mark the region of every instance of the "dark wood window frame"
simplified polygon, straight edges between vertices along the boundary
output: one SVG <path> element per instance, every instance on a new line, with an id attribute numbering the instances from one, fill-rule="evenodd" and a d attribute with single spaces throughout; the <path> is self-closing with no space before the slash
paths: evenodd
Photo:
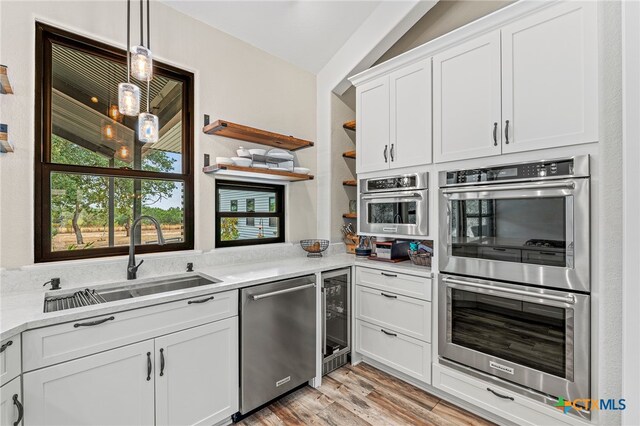
<path id="1" fill-rule="evenodd" d="M 103 257 L 128 254 L 128 246 L 120 246 L 85 250 L 51 251 L 51 172 L 84 173 L 96 176 L 172 180 L 184 184 L 184 241 L 180 243 L 169 243 L 162 246 L 154 245 L 138 245 L 135 250 L 139 253 L 162 252 L 182 250 L 190 250 L 194 248 L 194 163 L 193 155 L 194 125 L 193 107 L 194 93 L 194 74 L 154 60 L 154 74 L 165 76 L 183 83 L 182 104 L 183 115 L 182 128 L 182 173 L 166 173 L 138 170 L 83 166 L 51 163 L 51 133 L 52 123 L 51 104 L 52 42 L 126 65 L 126 51 L 121 49 L 38 22 L 36 22 L 35 125 L 35 139 L 34 252 L 34 262 L 42 262 Z"/>
<path id="2" fill-rule="evenodd" d="M 240 181 L 225 181 L 216 179 L 215 190 L 215 248 L 280 243 L 285 241 L 285 185 L 256 183 Z M 274 238 L 265 238 L 241 240 L 225 241 L 221 241 L 221 220 L 228 217 L 249 218 L 278 218 L 278 237 Z M 220 212 L 219 195 L 219 189 L 246 190 L 275 193 L 275 212 Z"/>

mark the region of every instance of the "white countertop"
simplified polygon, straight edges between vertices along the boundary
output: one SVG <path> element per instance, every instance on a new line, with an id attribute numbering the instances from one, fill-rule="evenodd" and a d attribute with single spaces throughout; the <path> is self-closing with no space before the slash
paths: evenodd
<path id="1" fill-rule="evenodd" d="M 208 294 L 231 290 L 288 278 L 356 265 L 416 275 L 431 276 L 431 269 L 412 265 L 409 261 L 396 264 L 367 260 L 354 260 L 354 255 L 344 254 L 336 254 L 321 258 L 294 258 L 250 264 L 238 264 L 215 267 L 204 267 L 191 273 L 176 274 L 160 277 L 112 283 L 96 285 L 87 282 L 86 286 L 98 289 L 103 288 L 112 288 L 121 285 L 142 284 L 169 277 L 183 277 L 197 274 L 205 277 L 221 280 L 221 282 L 209 285 L 179 290 L 66 310 L 47 313 L 43 312 L 44 296 L 57 293 L 55 291 L 35 290 L 3 293 L 0 302 L 0 341 L 26 330 L 116 312 L 128 310 Z M 75 290 L 71 288 L 63 288 L 63 291 Z"/>

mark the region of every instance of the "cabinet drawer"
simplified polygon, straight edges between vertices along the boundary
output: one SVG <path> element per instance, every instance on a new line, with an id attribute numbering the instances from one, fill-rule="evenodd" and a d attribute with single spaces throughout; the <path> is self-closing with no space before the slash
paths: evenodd
<path id="1" fill-rule="evenodd" d="M 431 278 L 421 277 L 371 268 L 356 267 L 356 284 L 400 294 L 425 300 L 431 300 L 431 292 L 432 282 Z"/>
<path id="2" fill-rule="evenodd" d="M 365 356 L 388 366 L 426 383 L 431 383 L 431 344 L 394 332 L 360 320 L 356 320 L 356 351 Z"/>
<path id="3" fill-rule="evenodd" d="M 19 375 L 21 371 L 21 338 L 19 334 L 0 342 L 0 386 L 3 385 Z"/>
<path id="4" fill-rule="evenodd" d="M 412 298 L 358 285 L 356 289 L 356 318 L 372 323 L 427 342 L 431 342 L 431 302 Z"/>
<path id="5" fill-rule="evenodd" d="M 28 371 L 124 345 L 155 337 L 187 328 L 237 315 L 238 306 L 236 290 L 226 292 L 200 296 L 154 306 L 92 317 L 53 326 L 28 331 L 23 334 L 23 341 L 25 350 L 24 370 Z M 91 326 L 76 326 L 76 324 L 83 324 L 103 320 L 109 319 L 105 322 Z M 211 297 L 212 299 L 202 303 L 188 303 L 192 301 L 204 300 Z"/>

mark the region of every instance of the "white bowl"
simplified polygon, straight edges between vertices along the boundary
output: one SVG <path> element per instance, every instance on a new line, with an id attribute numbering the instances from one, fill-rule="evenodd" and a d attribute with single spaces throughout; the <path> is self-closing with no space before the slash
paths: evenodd
<path id="1" fill-rule="evenodd" d="M 263 163 L 258 163 L 254 162 L 252 166 L 254 168 L 266 169 L 268 168 L 267 164 Z"/>
<path id="2" fill-rule="evenodd" d="M 301 167 L 294 167 L 294 173 L 305 174 L 305 175 L 310 173 L 311 170 L 309 168 Z"/>
<path id="3" fill-rule="evenodd" d="M 231 158 L 225 157 L 216 157 L 216 164 L 227 165 L 233 165 L 234 163 Z"/>
<path id="4" fill-rule="evenodd" d="M 250 167 L 252 163 L 252 160 L 247 158 L 237 157 L 231 157 L 231 159 L 235 165 L 245 167 Z"/>
<path id="5" fill-rule="evenodd" d="M 263 156 L 266 154 L 267 150 L 265 149 L 250 149 L 248 150 L 251 155 L 258 155 Z"/>
<path id="6" fill-rule="evenodd" d="M 292 160 L 294 157 L 291 153 L 285 150 L 277 148 L 275 148 L 267 152 L 267 156 L 268 156 L 281 159 Z"/>
<path id="7" fill-rule="evenodd" d="M 251 156 L 250 151 L 242 147 L 240 147 L 236 152 L 239 158 L 240 157 L 249 157 Z"/>

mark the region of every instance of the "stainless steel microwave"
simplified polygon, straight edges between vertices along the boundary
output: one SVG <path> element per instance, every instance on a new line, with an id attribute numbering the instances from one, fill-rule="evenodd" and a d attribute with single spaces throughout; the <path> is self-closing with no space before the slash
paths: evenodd
<path id="1" fill-rule="evenodd" d="M 428 172 L 421 172 L 387 177 L 363 179 L 360 180 L 359 211 L 359 233 L 365 235 L 415 237 L 427 236 L 428 232 Z"/>

